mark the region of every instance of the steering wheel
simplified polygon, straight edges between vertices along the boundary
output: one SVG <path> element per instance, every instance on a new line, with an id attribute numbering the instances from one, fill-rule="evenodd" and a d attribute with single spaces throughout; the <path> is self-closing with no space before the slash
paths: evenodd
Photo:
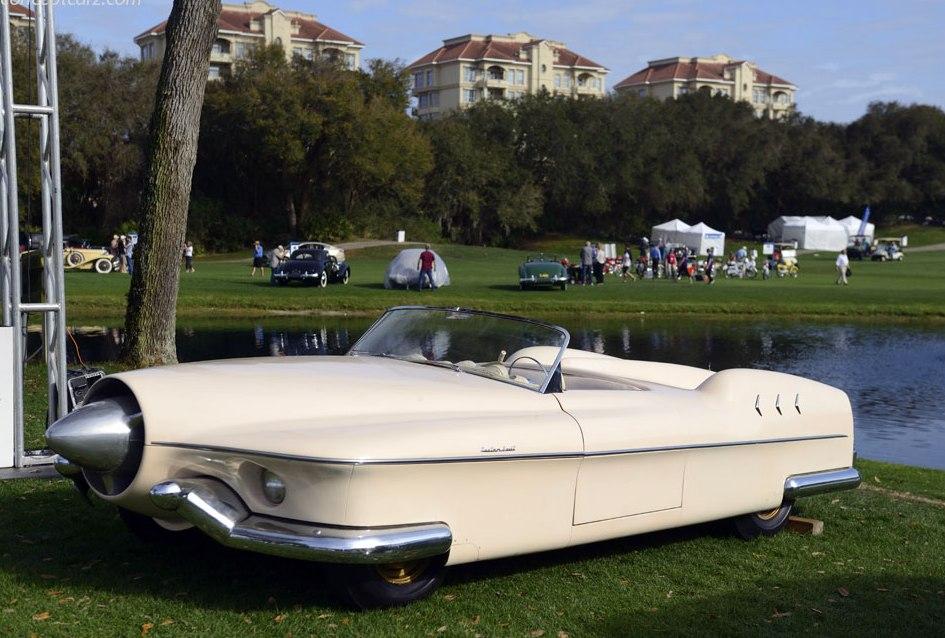
<path id="1" fill-rule="evenodd" d="M 541 370 L 542 370 L 547 376 L 548 372 L 544 365 L 535 358 L 528 355 L 523 355 L 516 358 L 509 364 L 508 369 L 508 373 L 511 379 L 514 366 L 520 361 L 524 359 L 530 360 L 536 363 Z"/>

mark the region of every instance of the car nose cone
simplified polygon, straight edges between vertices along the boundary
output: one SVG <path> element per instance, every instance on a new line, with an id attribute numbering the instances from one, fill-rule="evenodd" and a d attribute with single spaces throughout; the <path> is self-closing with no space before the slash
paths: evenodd
<path id="1" fill-rule="evenodd" d="M 85 469 L 101 472 L 110 472 L 120 467 L 141 435 L 142 418 L 138 408 L 133 401 L 109 398 L 84 405 L 52 424 L 46 432 L 46 440 L 48 447 L 73 463 Z"/>

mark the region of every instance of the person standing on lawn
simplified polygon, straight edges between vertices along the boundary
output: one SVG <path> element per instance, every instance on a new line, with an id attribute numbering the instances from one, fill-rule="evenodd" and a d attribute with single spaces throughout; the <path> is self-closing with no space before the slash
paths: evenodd
<path id="1" fill-rule="evenodd" d="M 131 236 L 126 236 L 124 248 L 125 260 L 127 268 L 127 273 L 132 274 L 133 273 L 134 263 L 133 255 L 135 244 Z"/>
<path id="2" fill-rule="evenodd" d="M 253 265 L 251 275 L 251 277 L 255 277 L 258 268 L 263 275 L 264 273 L 265 263 L 264 250 L 262 245 L 257 239 L 254 243 L 253 252 Z"/>
<path id="3" fill-rule="evenodd" d="M 424 279 L 428 279 L 431 290 L 436 290 L 436 287 L 433 276 L 436 268 L 435 254 L 430 249 L 430 244 L 425 244 L 424 250 L 420 255 L 418 260 L 419 282 L 419 290 L 423 291 Z"/>
<path id="4" fill-rule="evenodd" d="M 709 248 L 705 265 L 705 275 L 707 284 L 714 284 L 715 257 L 713 248 Z"/>
<path id="5" fill-rule="evenodd" d="M 844 248 L 840 252 L 836 260 L 836 268 L 838 272 L 838 277 L 836 283 L 838 285 L 848 285 L 848 281 L 847 274 L 849 266 L 849 259 Z"/>
<path id="6" fill-rule="evenodd" d="M 184 246 L 183 253 L 185 264 L 185 272 L 190 273 L 196 272 L 193 266 L 194 247 L 191 241 L 187 241 Z"/>
<path id="7" fill-rule="evenodd" d="M 594 249 L 589 241 L 586 241 L 584 246 L 581 251 L 581 259 L 580 263 L 581 267 L 581 285 L 594 285 L 592 278 L 592 270 L 594 262 Z"/>
<path id="8" fill-rule="evenodd" d="M 595 244 L 593 271 L 596 283 L 602 285 L 604 282 L 604 268 L 606 261 L 606 253 L 601 247 L 599 243 Z"/>
<path id="9" fill-rule="evenodd" d="M 118 240 L 116 247 L 119 263 L 119 272 L 124 273 L 128 272 L 126 256 L 127 237 L 125 235 L 121 235 Z"/>

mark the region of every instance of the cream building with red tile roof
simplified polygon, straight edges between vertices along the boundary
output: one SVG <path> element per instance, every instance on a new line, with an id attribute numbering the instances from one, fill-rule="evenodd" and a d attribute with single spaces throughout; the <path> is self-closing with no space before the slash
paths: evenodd
<path id="1" fill-rule="evenodd" d="M 621 94 L 630 94 L 661 99 L 673 98 L 700 90 L 705 90 L 717 95 L 725 95 L 732 99 L 750 103 L 757 115 L 775 118 L 782 117 L 795 110 L 795 97 L 797 88 L 793 83 L 760 69 L 752 62 L 734 59 L 723 54 L 710 57 L 676 57 L 650 61 L 647 67 L 637 72 L 615 85 L 615 91 Z"/>
<path id="2" fill-rule="evenodd" d="M 218 34 L 211 52 L 209 78 L 216 79 L 224 76 L 232 71 L 233 64 L 245 57 L 255 48 L 262 45 L 281 44 L 288 58 L 296 56 L 311 60 L 320 57 L 333 59 L 352 69 L 360 67 L 360 53 L 364 45 L 356 40 L 317 21 L 314 15 L 297 11 L 283 10 L 263 0 L 256 0 L 238 4 L 224 4 L 218 22 Z M 142 59 L 159 59 L 164 56 L 166 20 L 135 37 L 134 42 L 140 47 Z"/>
<path id="3" fill-rule="evenodd" d="M 413 95 L 417 100 L 416 115 L 424 119 L 437 117 L 449 110 L 468 106 L 482 99 L 514 99 L 544 90 L 552 94 L 602 97 L 605 93 L 606 67 L 570 50 L 561 42 L 537 38 L 527 33 L 521 32 L 507 35 L 465 35 L 443 41 L 443 45 L 409 65 Z"/>

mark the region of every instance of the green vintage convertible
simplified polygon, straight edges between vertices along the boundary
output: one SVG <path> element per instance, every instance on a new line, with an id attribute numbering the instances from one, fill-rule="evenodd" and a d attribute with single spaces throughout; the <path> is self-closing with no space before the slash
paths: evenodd
<path id="1" fill-rule="evenodd" d="M 525 290 L 541 287 L 558 287 L 562 290 L 566 290 L 569 279 L 568 271 L 560 262 L 557 257 L 546 257 L 542 254 L 535 257 L 529 256 L 519 268 L 520 289 Z"/>

